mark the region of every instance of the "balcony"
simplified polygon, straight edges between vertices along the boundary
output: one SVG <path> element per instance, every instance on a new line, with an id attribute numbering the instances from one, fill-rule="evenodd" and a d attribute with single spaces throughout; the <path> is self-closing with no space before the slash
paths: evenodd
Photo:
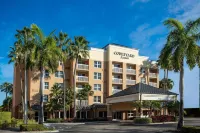
<path id="1" fill-rule="evenodd" d="M 149 82 L 149 85 L 156 87 L 157 87 L 157 83 L 151 82 Z"/>
<path id="2" fill-rule="evenodd" d="M 135 85 L 136 83 L 136 81 L 135 80 L 127 79 L 126 82 L 127 85 Z"/>
<path id="3" fill-rule="evenodd" d="M 123 71 L 123 69 L 122 68 L 114 67 L 112 70 L 112 72 L 117 73 L 122 73 Z"/>
<path id="4" fill-rule="evenodd" d="M 80 104 L 80 100 L 76 100 L 76 105 L 79 110 L 80 108 L 88 106 L 88 100 L 81 100 L 81 102 Z"/>
<path id="5" fill-rule="evenodd" d="M 149 77 L 152 78 L 157 78 L 157 74 L 155 73 L 149 73 Z"/>
<path id="6" fill-rule="evenodd" d="M 128 74 L 132 74 L 135 75 L 136 74 L 136 70 L 134 69 L 126 69 L 126 73 Z"/>
<path id="7" fill-rule="evenodd" d="M 113 77 L 112 82 L 118 84 L 122 84 L 122 79 L 118 78 L 114 78 Z"/>
<path id="8" fill-rule="evenodd" d="M 89 70 L 89 66 L 86 64 L 78 64 L 77 67 L 78 70 Z"/>
<path id="9" fill-rule="evenodd" d="M 114 94 L 121 91 L 121 89 L 112 89 L 112 94 Z"/>
<path id="10" fill-rule="evenodd" d="M 88 82 L 88 77 L 84 76 L 77 76 L 77 81 L 84 82 Z"/>

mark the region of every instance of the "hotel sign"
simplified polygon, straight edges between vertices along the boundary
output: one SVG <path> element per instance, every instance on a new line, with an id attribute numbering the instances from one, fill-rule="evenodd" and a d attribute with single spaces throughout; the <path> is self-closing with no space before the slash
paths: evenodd
<path id="1" fill-rule="evenodd" d="M 134 58 L 134 55 L 132 54 L 127 53 L 117 52 L 115 50 L 114 55 L 118 55 L 121 56 L 121 59 L 125 59 Z"/>

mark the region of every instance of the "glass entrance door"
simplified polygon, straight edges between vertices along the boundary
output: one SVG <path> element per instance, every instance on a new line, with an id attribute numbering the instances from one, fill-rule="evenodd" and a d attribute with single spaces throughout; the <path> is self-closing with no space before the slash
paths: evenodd
<path id="1" fill-rule="evenodd" d="M 117 112 L 113 112 L 113 119 L 120 119 L 121 121 L 122 117 L 122 112 L 118 111 Z"/>

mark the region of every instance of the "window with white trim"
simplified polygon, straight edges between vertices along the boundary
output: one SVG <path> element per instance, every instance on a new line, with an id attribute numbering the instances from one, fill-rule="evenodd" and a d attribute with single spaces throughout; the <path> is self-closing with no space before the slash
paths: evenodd
<path id="1" fill-rule="evenodd" d="M 94 73 L 94 79 L 101 79 L 101 73 L 95 72 Z"/>
<path id="2" fill-rule="evenodd" d="M 45 82 L 44 85 L 44 89 L 49 89 L 49 82 Z"/>
<path id="3" fill-rule="evenodd" d="M 146 84 L 146 78 L 143 78 L 142 76 L 141 80 L 141 84 L 142 83 Z"/>
<path id="4" fill-rule="evenodd" d="M 49 77 L 49 71 L 47 70 L 45 70 L 45 77 Z"/>
<path id="5" fill-rule="evenodd" d="M 97 91 L 101 91 L 101 84 L 94 84 L 94 90 Z"/>
<path id="6" fill-rule="evenodd" d="M 94 103 L 101 103 L 101 96 L 94 96 Z"/>
<path id="7" fill-rule="evenodd" d="M 64 74 L 63 71 L 56 71 L 55 76 L 56 77 L 64 78 L 63 77 Z"/>
<path id="8" fill-rule="evenodd" d="M 64 84 L 62 83 L 56 83 L 59 87 L 63 88 L 64 86 Z"/>
<path id="9" fill-rule="evenodd" d="M 48 95 L 43 95 L 43 102 L 48 102 Z"/>
<path id="10" fill-rule="evenodd" d="M 101 68 L 101 62 L 99 61 L 94 61 L 94 67 L 97 68 Z"/>

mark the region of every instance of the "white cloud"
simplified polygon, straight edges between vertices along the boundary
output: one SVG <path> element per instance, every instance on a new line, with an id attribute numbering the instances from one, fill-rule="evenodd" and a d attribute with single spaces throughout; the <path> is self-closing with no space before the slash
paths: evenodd
<path id="1" fill-rule="evenodd" d="M 131 6 L 132 6 L 137 3 L 146 3 L 150 1 L 151 0 L 134 0 L 131 2 Z"/>
<path id="2" fill-rule="evenodd" d="M 190 19 L 193 20 L 193 19 L 197 19 L 199 16 L 200 12 L 199 8 L 200 10 L 200 1 L 198 0 L 172 0 L 169 2 L 168 11 L 168 12 L 176 16 L 174 17 L 182 22 L 185 22 Z"/>
<path id="3" fill-rule="evenodd" d="M 4 78 L 12 78 L 13 76 L 13 64 L 0 64 L 0 73 L 1 79 Z"/>
<path id="4" fill-rule="evenodd" d="M 165 32 L 165 27 L 162 25 L 158 25 L 154 27 L 150 27 L 150 25 L 148 24 L 142 24 L 144 25 L 140 25 L 137 29 L 133 31 L 129 34 L 129 38 L 131 39 L 133 47 L 136 47 L 137 48 L 142 46 L 142 48 L 145 48 L 152 44 L 152 37 L 154 36 L 163 35 Z M 163 41 L 163 40 L 164 39 L 160 40 Z"/>

